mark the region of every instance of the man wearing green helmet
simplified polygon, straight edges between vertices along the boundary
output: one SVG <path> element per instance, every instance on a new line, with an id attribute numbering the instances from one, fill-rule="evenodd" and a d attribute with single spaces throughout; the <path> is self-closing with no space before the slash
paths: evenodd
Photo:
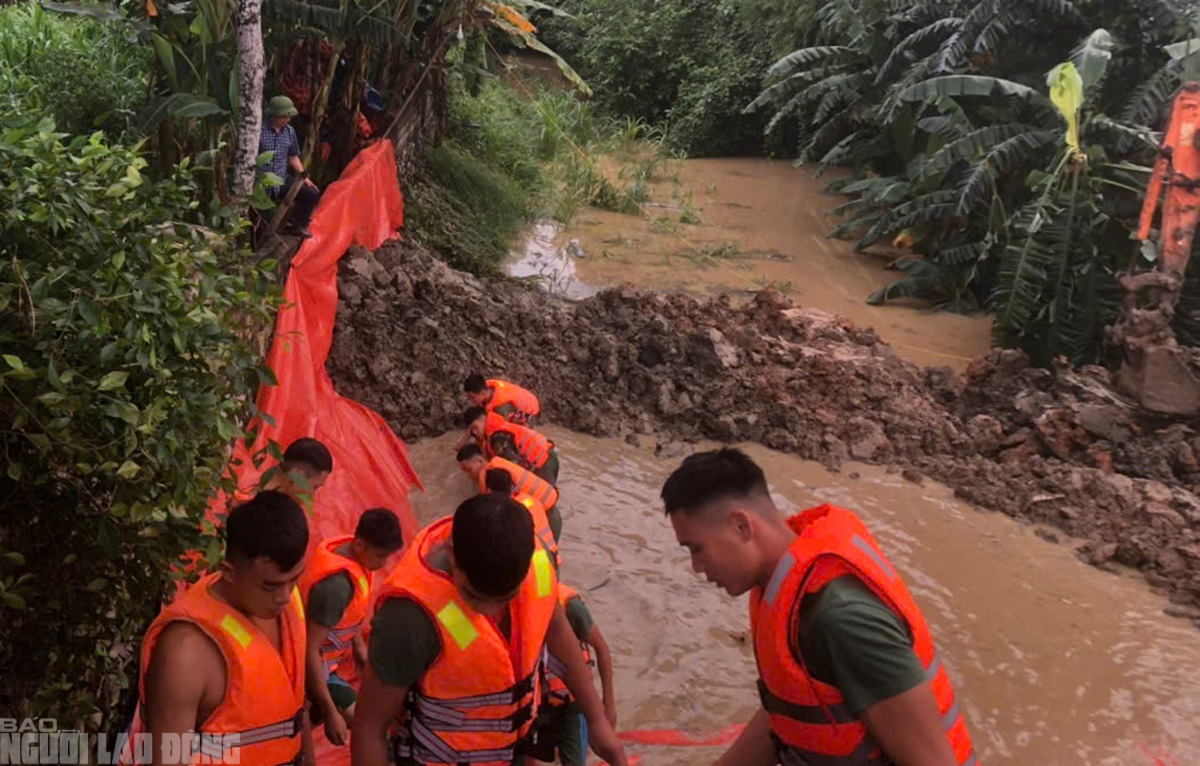
<path id="1" fill-rule="evenodd" d="M 295 129 L 288 123 L 298 112 L 290 98 L 282 95 L 271 98 L 265 110 L 265 117 L 261 131 L 259 153 L 274 152 L 273 157 L 263 169 L 284 179 L 283 185 L 269 190 L 269 195 L 277 203 L 283 199 L 290 185 L 292 177 L 301 175 L 304 171 L 300 156 L 300 149 Z M 320 190 L 310 179 L 305 178 L 293 201 L 287 230 L 306 238 L 312 235 L 307 228 L 313 212 L 320 198 Z"/>

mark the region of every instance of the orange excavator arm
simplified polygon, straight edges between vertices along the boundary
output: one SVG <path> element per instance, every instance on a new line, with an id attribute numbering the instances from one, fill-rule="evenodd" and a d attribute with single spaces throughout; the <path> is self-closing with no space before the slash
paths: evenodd
<path id="1" fill-rule="evenodd" d="M 1184 280 L 1200 214 L 1200 140 L 1200 83 L 1188 82 L 1174 99 L 1171 115 L 1146 192 L 1136 237 L 1144 241 L 1150 238 L 1157 209 L 1162 198 L 1158 261 L 1153 271 L 1120 276 L 1119 281 L 1126 293 L 1125 308 L 1120 321 L 1110 329 L 1110 340 L 1124 346 L 1124 360 L 1117 377 L 1118 385 L 1147 409 L 1173 414 L 1200 414 L 1200 378 L 1196 376 L 1194 354 L 1179 347 L 1171 326 Z"/>
<path id="2" fill-rule="evenodd" d="M 1200 83 L 1188 83 L 1179 93 L 1173 105 L 1170 121 L 1148 186 L 1139 226 L 1138 239 L 1149 239 L 1154 214 L 1162 189 L 1166 189 L 1161 227 L 1160 269 L 1182 275 L 1186 270 L 1197 223 L 1200 218 L 1200 149 L 1197 145 L 1197 129 L 1200 125 Z"/>

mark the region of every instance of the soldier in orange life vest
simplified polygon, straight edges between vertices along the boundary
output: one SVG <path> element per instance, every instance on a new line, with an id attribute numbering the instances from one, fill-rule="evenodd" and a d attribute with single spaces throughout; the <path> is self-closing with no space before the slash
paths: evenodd
<path id="1" fill-rule="evenodd" d="M 800 766 L 975 766 L 978 762 L 947 672 L 936 652 L 927 623 L 903 582 L 860 520 L 850 511 L 825 504 L 785 519 L 775 508 L 762 470 L 745 453 L 729 448 L 692 455 L 668 478 L 661 494 L 678 540 L 691 554 L 693 568 L 734 597 L 750 591 L 750 615 L 762 707 L 717 766 Z"/>
<path id="2" fill-rule="evenodd" d="M 371 574 L 387 565 L 389 558 L 403 547 L 403 537 L 399 519 L 389 508 L 367 510 L 360 518 L 354 535 L 326 539 L 318 545 L 300 582 L 300 590 L 307 617 L 306 687 L 312 706 L 313 724 L 323 722 L 327 738 L 337 747 L 345 743 L 356 700 L 356 692 L 337 672 L 340 665 L 349 661 L 352 654 L 359 667 L 366 665 L 366 649 L 360 630 L 370 608 Z"/>
<path id="3" fill-rule="evenodd" d="M 317 492 L 325 483 L 333 470 L 333 458 L 327 447 L 317 439 L 305 437 L 293 441 L 284 452 L 281 463 L 263 489 L 277 490 L 286 493 L 306 506 L 310 506 Z"/>
<path id="4" fill-rule="evenodd" d="M 471 480 L 479 485 L 480 492 L 497 491 L 506 491 L 521 502 L 527 499 L 534 501 L 545 511 L 554 543 L 561 539 L 562 517 L 557 505 L 559 494 L 556 488 L 530 471 L 504 458 L 496 457 L 488 460 L 477 445 L 471 444 L 460 449 L 456 456 L 460 468 Z M 491 485 L 487 477 L 493 469 L 498 469 L 509 476 L 508 491 L 504 487 Z"/>
<path id="5" fill-rule="evenodd" d="M 497 493 L 507 497 L 511 497 L 523 506 L 528 509 L 534 524 L 535 535 L 540 543 L 549 551 L 556 570 L 560 569 L 560 562 L 558 542 L 544 506 L 537 499 L 515 490 L 511 473 L 502 468 L 492 468 L 485 471 L 483 493 Z M 561 516 L 558 522 L 561 528 Z"/>
<path id="6" fill-rule="evenodd" d="M 474 407 L 464 412 L 463 421 L 469 433 L 488 458 L 499 456 L 521 465 L 556 487 L 559 469 L 559 460 L 554 444 L 543 434 L 533 429 L 511 423 L 478 407 Z"/>
<path id="7" fill-rule="evenodd" d="M 540 413 L 540 402 L 533 393 L 512 383 L 493 379 L 484 379 L 482 375 L 474 374 L 466 378 L 463 388 L 471 402 L 475 406 L 484 408 L 487 412 L 496 414 L 511 422 L 532 427 L 536 425 L 536 418 Z"/>
<path id="8" fill-rule="evenodd" d="M 225 557 L 218 572 L 204 577 L 166 607 L 150 627 L 142 643 L 139 716 L 132 733 L 151 733 L 155 766 L 181 762 L 177 751 L 170 760 L 160 747 L 164 734 L 198 733 L 198 754 L 209 763 L 236 763 L 242 766 L 276 766 L 297 761 L 304 747 L 305 762 L 311 761 L 311 739 L 304 707 L 305 628 L 302 602 L 296 585 L 304 569 L 308 537 L 307 517 L 298 503 L 282 492 L 264 491 L 231 511 L 226 522 L 227 540 Z M 238 747 L 228 751 L 229 741 L 213 735 L 238 734 Z"/>
<path id="9" fill-rule="evenodd" d="M 587 724 L 561 677 L 563 667 L 553 655 L 548 654 L 546 668 L 547 688 L 539 718 L 533 756 L 542 762 L 551 763 L 557 758 L 561 766 L 586 766 Z M 592 648 L 600 675 L 606 720 L 615 727 L 617 723 L 617 715 L 612 674 L 613 668 L 611 650 L 582 599 L 575 590 L 560 582 L 559 587 L 559 600 L 589 665 L 593 664 L 588 647 Z"/>
<path id="10" fill-rule="evenodd" d="M 383 587 L 372 622 L 369 655 L 354 719 L 351 746 L 352 766 L 387 766 L 389 727 L 396 733 L 390 744 L 397 766 L 431 765 L 444 766 L 506 766 L 525 763 L 540 689 L 540 665 L 546 648 L 564 662 L 566 686 L 578 701 L 589 725 L 591 747 L 613 766 L 628 766 L 624 750 L 595 692 L 577 640 L 558 601 L 557 579 L 548 552 L 536 541 L 530 513 L 509 497 L 484 493 L 463 501 L 452 516 L 433 523 L 418 534 Z"/>

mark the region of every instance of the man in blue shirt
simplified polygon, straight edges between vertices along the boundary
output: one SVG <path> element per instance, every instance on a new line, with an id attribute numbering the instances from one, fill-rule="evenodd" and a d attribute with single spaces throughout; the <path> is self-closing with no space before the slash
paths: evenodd
<path id="1" fill-rule="evenodd" d="M 274 152 L 273 158 L 263 169 L 284 179 L 283 185 L 269 190 L 270 197 L 278 203 L 285 197 L 293 176 L 299 176 L 304 170 L 300 157 L 300 149 L 295 129 L 288 123 L 298 112 L 290 98 L 281 95 L 270 99 L 266 109 L 266 118 L 261 129 L 259 153 Z M 306 238 L 312 235 L 307 228 L 313 212 L 320 198 L 320 190 L 311 180 L 305 178 L 293 201 L 287 230 Z"/>

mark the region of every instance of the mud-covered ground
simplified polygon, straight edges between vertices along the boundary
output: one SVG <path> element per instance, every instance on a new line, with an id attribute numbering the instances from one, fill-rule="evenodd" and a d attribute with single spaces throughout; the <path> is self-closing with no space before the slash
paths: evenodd
<path id="1" fill-rule="evenodd" d="M 463 377 L 472 372 L 513 380 L 539 393 L 545 419 L 581 432 L 660 446 L 675 453 L 686 440 L 751 441 L 835 466 L 848 459 L 895 466 L 914 482 L 928 475 L 978 506 L 1037 523 L 1042 536 L 1056 541 L 1055 528 L 1084 541 L 1078 553 L 1096 566 L 1126 565 L 1143 571 L 1151 584 L 1168 590 L 1178 615 L 1200 618 L 1200 500 L 1195 493 L 1200 476 L 1200 437 L 1190 424 L 1157 420 L 1137 411 L 1112 391 L 1106 369 L 1031 369 L 1019 352 L 997 351 L 974 362 L 962 378 L 945 369 L 921 368 L 901 359 L 874 334 L 821 311 L 794 306 L 777 293 L 764 292 L 748 303 L 611 289 L 579 303 L 567 303 L 511 278 L 483 281 L 451 269 L 416 246 L 391 242 L 375 254 L 355 249 L 342 260 L 337 328 L 328 369 L 339 391 L 379 411 L 405 440 L 440 434 L 461 424 Z"/>

